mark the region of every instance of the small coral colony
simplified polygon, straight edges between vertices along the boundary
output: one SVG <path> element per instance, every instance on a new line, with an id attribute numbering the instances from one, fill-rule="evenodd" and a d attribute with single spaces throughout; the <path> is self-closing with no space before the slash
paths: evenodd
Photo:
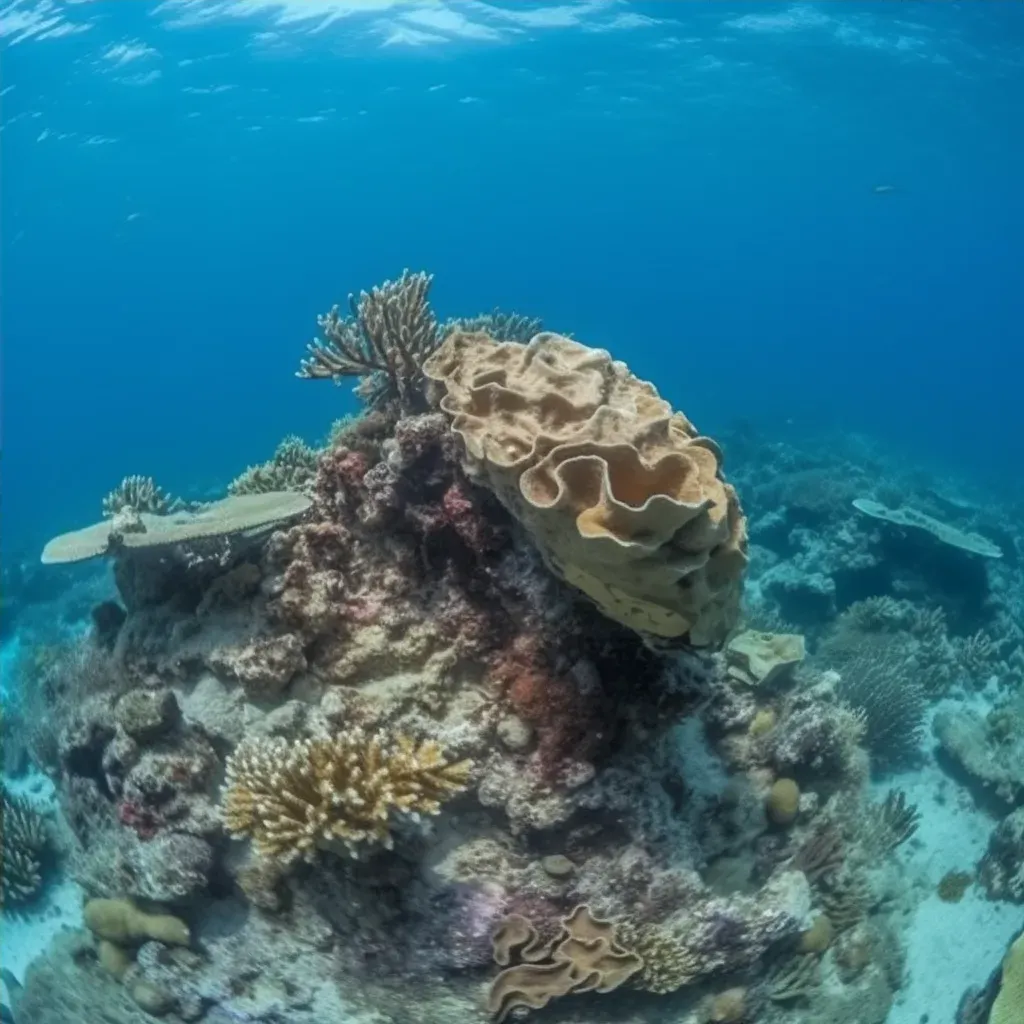
<path id="1" fill-rule="evenodd" d="M 54 814 L 9 791 L 2 802 L 4 912 L 31 914 L 58 865 L 84 892 L 84 930 L 62 934 L 8 994 L 18 1024 L 175 1021 L 412 1024 L 530 1019 L 579 1022 L 883 1022 L 905 974 L 898 922 L 902 846 L 915 835 L 920 814 L 898 787 L 878 789 L 877 778 L 918 758 L 926 707 L 960 679 L 1024 676 L 1018 628 L 987 590 L 1004 549 L 932 505 L 910 509 L 862 467 L 828 472 L 813 455 L 779 447 L 773 474 L 743 460 L 755 442 L 739 427 L 729 444 L 734 487 L 723 473 L 723 449 L 611 355 L 515 314 L 438 322 L 429 302 L 430 276 L 406 273 L 324 316 L 298 377 L 357 382 L 363 411 L 336 424 L 323 448 L 287 437 L 267 463 L 246 469 L 219 500 L 201 504 L 171 499 L 147 477 L 129 477 L 104 500 L 100 522 L 54 538 L 41 555 L 47 565 L 104 558 L 112 566 L 117 598 L 95 603 L 88 637 L 35 648 L 22 657 L 20 697 L 6 708 L 5 759 L 12 766 L 23 751 L 56 785 Z M 1024 790 L 1018 706 L 1004 701 L 999 717 L 952 713 L 937 725 L 948 755 L 1013 807 Z M 1010 816 L 982 865 L 982 881 L 999 898 L 1024 898 L 1024 825 Z M 999 971 L 961 1007 L 962 1020 L 1016 1022 Z M 976 878 L 943 880 L 952 899 Z M 760 547 L 749 567 L 747 514 Z"/>

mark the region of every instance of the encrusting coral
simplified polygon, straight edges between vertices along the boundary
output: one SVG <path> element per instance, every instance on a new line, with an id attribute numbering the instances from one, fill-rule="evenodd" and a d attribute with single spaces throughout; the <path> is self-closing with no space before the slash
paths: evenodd
<path id="1" fill-rule="evenodd" d="M 45 861 L 51 844 L 45 820 L 38 810 L 26 799 L 9 794 L 4 787 L 0 801 L 0 848 L 3 854 L 0 870 L 0 906 L 8 909 L 28 904 L 39 895 L 43 887 Z"/>
<path id="2" fill-rule="evenodd" d="M 287 864 L 299 858 L 311 859 L 318 848 L 341 849 L 356 857 L 366 846 L 379 845 L 389 849 L 393 843 L 391 831 L 396 816 L 436 815 L 443 801 L 467 788 L 469 761 L 447 762 L 438 743 L 429 740 L 418 744 L 401 733 L 393 739 L 352 728 L 329 740 L 311 739 L 292 744 L 279 740 L 242 743 L 228 759 L 223 819 L 229 832 L 238 837 L 251 836 L 259 855 Z"/>
<path id="3" fill-rule="evenodd" d="M 638 379 L 608 354 L 554 333 L 537 334 L 528 344 L 498 342 L 484 334 L 455 331 L 423 365 L 424 374 L 444 391 L 440 401 L 464 447 L 467 471 L 474 480 L 490 488 L 526 528 L 555 573 L 588 595 L 609 617 L 643 633 L 684 638 L 696 647 L 721 643 L 738 619 L 741 584 L 746 563 L 745 522 L 733 489 L 723 480 L 719 448 L 658 395 L 653 386 Z"/>

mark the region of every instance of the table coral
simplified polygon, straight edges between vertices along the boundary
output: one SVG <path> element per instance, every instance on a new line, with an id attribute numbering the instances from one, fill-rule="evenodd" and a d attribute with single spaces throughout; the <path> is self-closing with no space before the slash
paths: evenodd
<path id="1" fill-rule="evenodd" d="M 260 855 L 286 864 L 300 858 L 311 859 L 319 847 L 340 848 L 355 856 L 367 845 L 379 844 L 389 849 L 393 843 L 391 831 L 395 816 L 437 815 L 442 802 L 467 788 L 469 761 L 448 762 L 436 741 L 416 743 L 404 734 L 391 739 L 379 733 L 368 735 L 355 728 L 328 740 L 314 739 L 291 744 L 281 740 L 243 742 L 228 759 L 224 811 L 226 828 L 237 837 L 251 836 Z"/>

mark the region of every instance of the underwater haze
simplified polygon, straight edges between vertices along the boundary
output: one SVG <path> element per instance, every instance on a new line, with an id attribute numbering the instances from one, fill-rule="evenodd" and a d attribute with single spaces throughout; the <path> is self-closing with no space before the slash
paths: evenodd
<path id="1" fill-rule="evenodd" d="M 1003 0 L 0 0 L 0 1024 L 1024 1024 L 1024 2 Z"/>
<path id="2" fill-rule="evenodd" d="M 1024 453 L 1020 405 L 1024 143 L 1015 127 L 1024 95 L 1024 12 L 1017 3 L 542 3 L 206 0 L 56 2 L 6 1 L 1 8 L 3 150 L 4 545 L 8 552 L 36 547 L 129 472 L 154 474 L 170 488 L 202 497 L 290 431 L 315 440 L 350 399 L 291 376 L 321 310 L 408 267 L 436 274 L 435 302 L 445 314 L 511 306 L 626 359 L 708 432 L 737 418 L 810 432 L 827 428 L 864 432 L 939 468 L 951 463 L 1003 487 Z"/>

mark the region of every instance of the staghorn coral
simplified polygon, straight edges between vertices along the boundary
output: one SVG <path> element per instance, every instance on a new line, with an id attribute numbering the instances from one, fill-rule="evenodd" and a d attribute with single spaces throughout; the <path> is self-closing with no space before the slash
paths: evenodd
<path id="1" fill-rule="evenodd" d="M 271 459 L 264 463 L 249 467 L 229 484 L 228 493 L 232 495 L 265 493 L 279 491 L 290 491 L 307 492 L 312 486 L 316 475 L 319 452 L 295 435 L 288 435 L 278 445 Z"/>
<path id="2" fill-rule="evenodd" d="M 979 865 L 979 878 L 990 900 L 1004 900 L 1024 904 L 1024 808 L 1018 808 L 1000 822 L 990 836 L 986 852 Z"/>
<path id="3" fill-rule="evenodd" d="M 513 312 L 508 313 L 496 309 L 489 313 L 467 318 L 457 318 L 446 321 L 441 328 L 440 334 L 444 337 L 455 331 L 471 332 L 484 332 L 496 340 L 526 343 L 534 336 L 543 331 L 543 325 L 540 319 Z"/>
<path id="4" fill-rule="evenodd" d="M 349 295 L 350 317 L 342 317 L 337 306 L 317 320 L 324 337 L 307 345 L 308 357 L 302 361 L 297 376 L 306 379 L 330 379 L 337 383 L 348 377 L 361 377 L 356 392 L 372 410 L 395 403 L 404 412 L 424 411 L 422 363 L 440 343 L 439 326 L 427 298 L 434 277 L 425 273 L 410 273 L 407 269 L 397 281 L 389 281 L 358 296 Z"/>
<path id="5" fill-rule="evenodd" d="M 132 475 L 124 478 L 119 485 L 103 499 L 102 508 L 104 517 L 111 518 L 126 508 L 139 513 L 144 512 L 157 515 L 165 515 L 174 510 L 179 503 L 166 495 L 150 476 Z"/>
<path id="6" fill-rule="evenodd" d="M 472 479 L 489 487 L 527 529 L 553 571 L 593 600 L 607 616 L 640 632 L 705 646 L 721 643 L 738 620 L 741 585 L 746 563 L 745 522 L 734 491 L 721 476 L 721 454 L 714 442 L 700 436 L 690 422 L 607 353 L 551 333 L 536 335 L 529 344 L 499 343 L 485 334 L 454 332 L 424 364 L 424 373 L 443 392 L 440 402 L 464 448 L 466 468 Z"/>
<path id="7" fill-rule="evenodd" d="M 0 906 L 7 909 L 28 904 L 39 895 L 43 887 L 45 863 L 50 849 L 50 840 L 44 818 L 29 801 L 8 793 L 5 787 L 0 798 L 0 847 L 3 851 L 0 880 Z"/>
<path id="8" fill-rule="evenodd" d="M 437 815 L 442 802 L 467 788 L 469 761 L 447 762 L 438 743 L 426 740 L 418 744 L 403 734 L 391 739 L 381 733 L 368 734 L 352 728 L 331 739 L 313 739 L 292 743 L 280 739 L 244 741 L 228 759 L 223 819 L 229 832 L 236 837 L 251 837 L 259 855 L 286 864 L 301 858 L 312 861 L 318 848 L 344 850 L 354 857 L 369 845 L 393 846 L 391 831 L 396 816 Z"/>
<path id="9" fill-rule="evenodd" d="M 555 999 L 571 994 L 587 992 L 607 993 L 615 990 L 635 975 L 644 966 L 641 957 L 621 944 L 614 923 L 594 917 L 588 905 L 580 905 L 562 919 L 560 933 L 550 942 L 543 942 L 535 928 L 526 918 L 516 915 L 502 922 L 494 937 L 494 960 L 500 966 L 505 967 L 492 982 L 487 999 L 488 1010 L 499 1024 L 517 1009 L 541 1009 Z M 521 961 L 510 966 L 513 959 Z"/>

